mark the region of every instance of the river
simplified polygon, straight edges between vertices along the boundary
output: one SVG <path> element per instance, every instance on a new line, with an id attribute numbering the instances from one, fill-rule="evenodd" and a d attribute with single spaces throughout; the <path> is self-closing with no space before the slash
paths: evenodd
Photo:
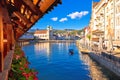
<path id="1" fill-rule="evenodd" d="M 99 65 L 91 59 L 90 58 L 88 55 L 83 55 L 78 49 L 75 43 L 49 43 L 45 42 L 47 43 L 37 43 L 24 46 L 23 46 L 22 50 L 23 49 L 26 55 L 26 56 L 31 64 L 28 66 L 31 68 L 33 68 L 38 71 L 39 74 L 38 75 L 39 80 L 109 80 L 116 80 L 116 78 L 114 79 L 114 74 L 110 74 L 110 75 L 106 74 L 106 72 L 108 73 L 110 72 L 105 71 L 105 74 L 102 67 L 99 67 Z M 69 49 L 73 49 L 74 50 L 74 54 L 71 55 L 69 52 Z M 110 76 L 112 75 L 113 77 L 111 78 Z"/>

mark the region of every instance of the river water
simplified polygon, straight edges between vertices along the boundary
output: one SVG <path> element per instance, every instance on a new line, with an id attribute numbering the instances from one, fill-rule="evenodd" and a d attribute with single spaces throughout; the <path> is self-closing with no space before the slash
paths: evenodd
<path id="1" fill-rule="evenodd" d="M 39 74 L 38 75 L 39 80 L 118 80 L 115 77 L 117 76 L 112 76 L 115 74 L 112 74 L 106 71 L 104 73 L 104 69 L 97 64 L 87 55 L 83 55 L 78 49 L 75 43 L 34 43 L 36 44 L 32 44 L 24 46 L 23 46 L 22 50 L 23 49 L 25 53 L 28 58 L 28 59 L 31 64 L 30 63 L 30 68 L 33 68 L 38 71 Z M 69 49 L 73 49 L 74 50 L 74 54 L 70 54 L 69 51 Z M 106 74 L 106 72 L 108 73 L 110 74 Z"/>

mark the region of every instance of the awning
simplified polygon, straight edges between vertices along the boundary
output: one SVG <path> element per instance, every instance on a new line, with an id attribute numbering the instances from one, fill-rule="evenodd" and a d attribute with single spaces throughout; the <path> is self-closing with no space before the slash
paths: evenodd
<path id="1" fill-rule="evenodd" d="M 93 33 L 91 34 L 96 35 L 103 35 L 104 33 L 105 32 L 98 29 L 95 30 L 91 32 Z"/>
<path id="2" fill-rule="evenodd" d="M 99 42 L 99 38 L 92 38 L 92 41 L 97 42 Z"/>

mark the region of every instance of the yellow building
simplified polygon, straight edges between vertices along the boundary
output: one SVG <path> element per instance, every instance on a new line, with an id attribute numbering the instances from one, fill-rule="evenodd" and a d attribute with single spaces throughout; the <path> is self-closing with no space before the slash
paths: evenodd
<path id="1" fill-rule="evenodd" d="M 99 2 L 93 2 L 92 7 L 92 13 L 91 17 L 90 24 L 89 24 L 91 28 L 91 32 L 92 38 L 98 38 L 99 41 L 97 41 L 99 44 L 98 43 L 99 47 L 100 45 L 100 37 L 102 41 L 101 45 L 102 47 L 103 43 L 104 41 L 104 43 L 109 50 L 111 50 L 114 44 L 115 46 L 116 44 L 116 40 L 119 40 L 120 38 L 120 30 L 119 32 L 120 26 L 120 16 L 119 18 L 120 12 L 120 5 L 119 7 L 120 1 L 118 0 L 102 0 Z M 117 44 L 118 46 L 118 43 Z"/>
<path id="2" fill-rule="evenodd" d="M 115 11 L 114 9 L 115 13 L 115 40 L 120 40 L 120 0 L 115 0 Z"/>
<path id="3" fill-rule="evenodd" d="M 89 25 L 91 29 L 91 46 L 97 45 L 100 50 L 102 45 L 101 42 L 104 38 L 105 37 L 104 33 L 105 29 L 105 8 L 106 2 L 103 0 L 99 1 L 101 2 L 93 2 L 92 5 L 92 13 L 90 23 Z"/>

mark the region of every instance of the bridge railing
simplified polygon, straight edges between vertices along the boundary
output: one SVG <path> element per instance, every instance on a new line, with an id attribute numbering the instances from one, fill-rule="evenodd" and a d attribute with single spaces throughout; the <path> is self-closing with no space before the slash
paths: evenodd
<path id="1" fill-rule="evenodd" d="M 4 64 L 4 69 L 0 74 L 0 80 L 8 80 L 8 75 L 11 68 L 12 61 L 14 52 L 14 49 L 9 51 L 7 56 L 5 57 Z"/>

